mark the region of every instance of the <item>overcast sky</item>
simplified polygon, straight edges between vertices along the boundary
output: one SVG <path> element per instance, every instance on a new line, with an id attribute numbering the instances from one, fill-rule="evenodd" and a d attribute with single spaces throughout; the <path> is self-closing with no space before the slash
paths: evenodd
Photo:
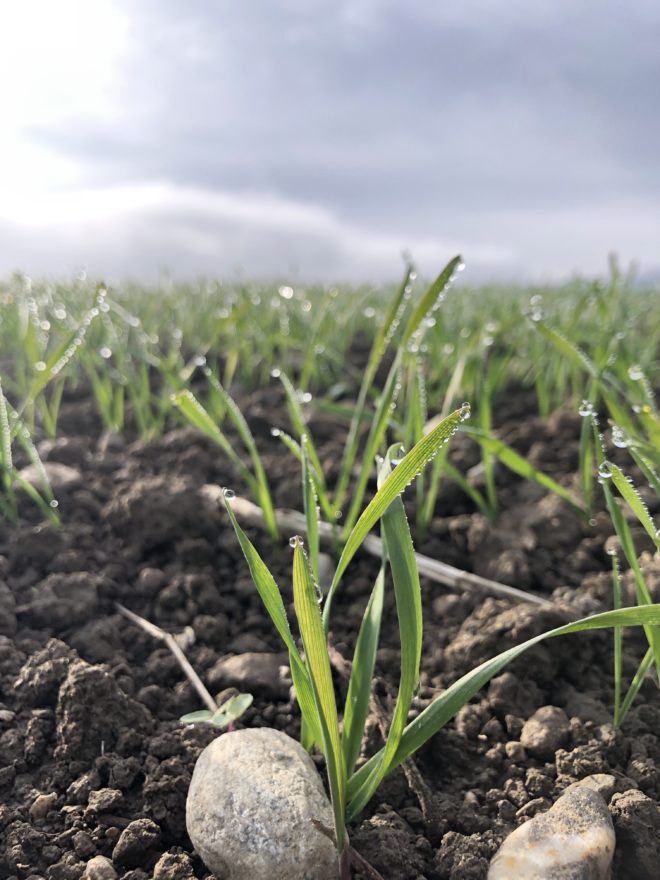
<path id="1" fill-rule="evenodd" d="M 473 278 L 547 278 L 604 271 L 611 249 L 651 273 L 660 269 L 660 4 L 655 0 L 497 0 L 124 0 L 25 0 L 1 5 L 0 20 L 0 275 L 19 268 L 32 274 L 65 274 L 84 266 L 94 274 L 151 278 L 165 268 L 177 277 L 232 273 L 325 280 L 396 278 L 402 249 L 410 250 L 423 271 L 430 275 L 460 250 Z"/>

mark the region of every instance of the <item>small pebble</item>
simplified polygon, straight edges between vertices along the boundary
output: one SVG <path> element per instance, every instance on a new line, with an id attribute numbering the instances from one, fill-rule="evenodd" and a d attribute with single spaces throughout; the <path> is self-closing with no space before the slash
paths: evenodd
<path id="1" fill-rule="evenodd" d="M 550 877 L 554 880 L 609 880 L 616 839 L 610 814 L 601 794 L 586 786 L 581 786 L 561 796 L 547 812 L 537 815 L 511 833 L 505 840 L 493 859 L 488 872 L 488 880 L 543 880 Z"/>
<path id="2" fill-rule="evenodd" d="M 191 841 L 208 868 L 224 880 L 303 880 L 336 876 L 337 862 L 333 845 L 312 823 L 317 820 L 327 827 L 332 827 L 332 810 L 320 778 L 309 756 L 297 742 L 282 732 L 267 728 L 250 728 L 218 736 L 200 755 L 195 767 L 187 799 L 186 824 Z"/>
<path id="3" fill-rule="evenodd" d="M 90 834 L 86 831 L 80 830 L 73 835 L 72 840 L 73 846 L 76 853 L 82 859 L 90 858 L 96 850 L 96 847 Z"/>
<path id="4" fill-rule="evenodd" d="M 54 806 L 57 801 L 58 797 L 56 793 L 51 793 L 47 794 L 41 794 L 36 797 L 30 808 L 30 816 L 34 819 L 41 819 L 45 818 Z"/>
<path id="5" fill-rule="evenodd" d="M 117 880 L 118 875 L 110 859 L 101 855 L 97 855 L 87 862 L 82 880 Z"/>
<path id="6" fill-rule="evenodd" d="M 505 750 L 508 758 L 515 763 L 523 763 L 526 759 L 526 753 L 524 748 L 520 742 L 516 741 L 510 741 L 505 744 Z"/>
<path id="7" fill-rule="evenodd" d="M 123 795 L 120 790 L 112 788 L 103 788 L 89 792 L 88 805 L 89 809 L 97 813 L 110 813 L 120 808 L 123 802 Z"/>
<path id="8" fill-rule="evenodd" d="M 543 759 L 553 757 L 557 749 L 564 745 L 568 739 L 569 729 L 569 718 L 563 710 L 554 706 L 544 706 L 535 712 L 525 723 L 521 732 L 520 741 L 522 745 L 532 756 Z"/>
<path id="9" fill-rule="evenodd" d="M 617 782 L 615 777 L 609 774 L 597 773 L 586 777 L 578 782 L 573 783 L 566 788 L 564 794 L 580 786 L 590 788 L 600 794 L 606 802 L 609 802 L 617 787 Z"/>
<path id="10" fill-rule="evenodd" d="M 155 848 L 161 840 L 161 829 L 156 823 L 149 819 L 144 818 L 135 820 L 128 825 L 120 835 L 113 851 L 113 862 L 126 868 L 136 868 L 141 866 L 148 851 Z"/>

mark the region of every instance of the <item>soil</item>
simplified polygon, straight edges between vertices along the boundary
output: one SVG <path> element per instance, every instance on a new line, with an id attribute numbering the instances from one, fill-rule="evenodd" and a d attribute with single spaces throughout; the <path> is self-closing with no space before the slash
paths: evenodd
<path id="1" fill-rule="evenodd" d="M 26 501 L 19 527 L 0 526 L 0 878 L 79 880 L 93 856 L 109 857 L 122 880 L 211 878 L 192 848 L 185 829 L 185 801 L 194 761 L 216 732 L 203 726 L 182 726 L 177 718 L 202 706 L 169 650 L 116 612 L 115 601 L 187 640 L 187 657 L 215 695 L 237 685 L 255 696 L 239 726 L 273 726 L 297 737 L 300 717 L 281 672 L 281 645 L 266 617 L 227 519 L 201 488 L 208 483 L 244 490 L 219 450 L 190 429 L 175 428 L 148 444 L 102 433 L 89 401 L 81 394 L 63 404 L 60 439 L 41 443 L 43 459 L 77 468 L 83 479 L 59 493 L 62 529 L 45 524 Z M 603 632 L 541 645 L 508 668 L 417 754 L 414 763 L 390 776 L 349 833 L 353 847 L 387 879 L 481 880 L 499 843 L 515 827 L 549 806 L 569 784 L 592 773 L 610 773 L 617 778 L 617 792 L 638 791 L 613 810 L 619 841 L 613 877 L 654 877 L 660 850 L 657 833 L 660 797 L 660 702 L 654 683 L 645 684 L 622 730 L 612 728 L 612 635 Z M 602 510 L 587 525 L 563 502 L 504 470 L 497 471 L 501 516 L 492 524 L 452 485 L 444 489 L 428 536 L 416 549 L 459 567 L 554 599 L 555 609 L 517 604 L 476 593 L 457 593 L 424 580 L 425 633 L 422 677 L 414 713 L 461 674 L 500 651 L 567 619 L 611 607 L 610 561 L 604 546 L 613 529 Z M 533 399 L 520 389 L 497 408 L 501 436 L 562 483 L 576 488 L 578 415 L 566 407 L 545 422 L 533 416 Z M 269 434 L 270 425 L 287 425 L 283 401 L 270 391 L 248 395 L 240 402 L 261 446 L 277 506 L 300 508 L 298 466 Z M 335 603 L 332 640 L 347 660 L 378 567 L 373 558 L 356 557 Z M 398 672 L 396 616 L 389 591 L 377 668 L 377 692 L 386 710 L 393 704 Z M 545 705 L 564 710 L 566 722 L 552 748 L 525 749 L 519 742 L 524 721 Z M 291 603 L 288 535 L 274 547 L 262 533 L 248 529 Z M 311 428 L 332 481 L 343 429 L 312 413 Z M 632 525 L 653 592 L 660 600 L 660 566 L 642 532 Z M 480 461 L 476 445 L 460 434 L 452 443 L 452 460 L 464 472 Z M 624 675 L 630 679 L 644 651 L 644 635 L 636 630 L 625 635 Z M 261 654 L 253 664 L 245 657 L 239 682 L 226 657 Z M 376 720 L 370 722 L 368 749 L 381 745 Z M 633 584 L 626 574 L 624 587 L 631 602 Z"/>

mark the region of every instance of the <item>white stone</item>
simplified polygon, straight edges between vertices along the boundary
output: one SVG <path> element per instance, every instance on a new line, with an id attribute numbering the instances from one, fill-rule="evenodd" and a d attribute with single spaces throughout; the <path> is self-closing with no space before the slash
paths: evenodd
<path id="1" fill-rule="evenodd" d="M 229 732 L 218 737 L 202 752 L 196 763 L 188 795 L 186 813 L 187 830 L 195 848 L 209 869 L 225 880 L 328 880 L 337 876 L 337 858 L 334 846 L 313 824 L 314 820 L 331 829 L 333 823 L 331 806 L 312 760 L 299 744 L 282 732 L 267 728 Z"/>
<path id="2" fill-rule="evenodd" d="M 488 880 L 546 880 L 609 880 L 616 840 L 611 817 L 601 794 L 587 786 L 580 786 L 562 795 L 548 811 L 535 817 L 518 828 L 508 836 L 492 860 L 488 874 Z"/>
<path id="3" fill-rule="evenodd" d="M 117 873 L 111 860 L 105 856 L 98 855 L 88 861 L 83 876 L 83 880 L 117 880 Z"/>

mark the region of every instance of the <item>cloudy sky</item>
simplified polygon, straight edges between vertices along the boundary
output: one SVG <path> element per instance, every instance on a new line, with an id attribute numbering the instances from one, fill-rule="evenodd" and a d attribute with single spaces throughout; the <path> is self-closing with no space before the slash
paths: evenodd
<path id="1" fill-rule="evenodd" d="M 2 4 L 0 70 L 0 275 L 18 268 L 33 274 L 65 274 L 84 266 L 93 274 L 152 278 L 165 269 L 179 278 L 203 274 L 301 277 L 307 279 L 381 279 L 397 277 L 402 249 L 410 250 L 424 272 L 431 274 L 456 252 L 463 253 L 472 278 L 550 278 L 603 271 L 611 249 L 651 273 L 660 269 L 660 51 L 660 4 L 655 0 L 441 0 L 63 0 L 23 0 Z"/>

